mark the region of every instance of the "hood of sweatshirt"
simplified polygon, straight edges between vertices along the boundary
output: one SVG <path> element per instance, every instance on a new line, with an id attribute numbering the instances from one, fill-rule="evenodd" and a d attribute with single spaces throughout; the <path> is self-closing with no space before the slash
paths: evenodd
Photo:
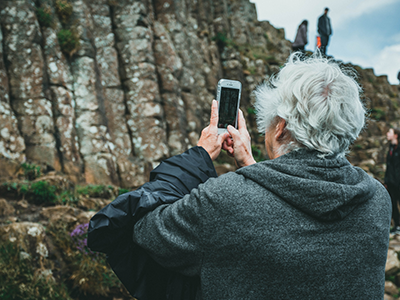
<path id="1" fill-rule="evenodd" d="M 363 203 L 372 199 L 377 190 L 376 181 L 360 168 L 352 166 L 345 157 L 340 156 L 323 158 L 318 157 L 319 152 L 300 149 L 289 153 L 272 160 L 261 162 L 238 170 L 237 173 L 242 175 L 256 182 L 279 197 L 286 202 L 307 214 L 320 220 L 327 221 L 332 221 L 345 218 L 354 208 Z"/>

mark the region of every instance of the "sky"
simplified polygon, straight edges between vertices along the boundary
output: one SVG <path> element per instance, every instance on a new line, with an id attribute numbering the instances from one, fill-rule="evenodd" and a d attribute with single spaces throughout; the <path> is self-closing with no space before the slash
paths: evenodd
<path id="1" fill-rule="evenodd" d="M 285 28 L 286 39 L 293 42 L 299 25 L 304 20 L 308 20 L 308 43 L 305 50 L 314 51 L 316 46 L 317 24 L 318 17 L 322 15 L 325 7 L 329 8 L 328 18 L 330 18 L 333 31 L 327 49 L 327 54 L 345 63 L 350 62 L 365 68 L 373 68 L 375 75 L 387 75 L 390 84 L 400 84 L 397 75 L 400 70 L 400 0 L 279 0 L 249 0 L 256 4 L 258 20 L 262 21 L 267 20 L 276 28 Z"/>

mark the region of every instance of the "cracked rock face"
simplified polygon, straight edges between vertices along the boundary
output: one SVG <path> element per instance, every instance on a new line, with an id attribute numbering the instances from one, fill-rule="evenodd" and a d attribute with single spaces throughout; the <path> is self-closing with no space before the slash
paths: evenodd
<path id="1" fill-rule="evenodd" d="M 257 85 L 279 70 L 291 52 L 291 43 L 284 39 L 284 30 L 275 28 L 267 22 L 258 22 L 255 7 L 249 0 L 215 1 L 207 0 L 189 1 L 151 0 L 69 0 L 73 8 L 71 16 L 58 15 L 54 1 L 38 0 L 0 1 L 0 179 L 14 176 L 22 162 L 28 161 L 61 172 L 76 183 L 111 184 L 129 188 L 137 187 L 147 181 L 149 172 L 163 159 L 182 152 L 196 144 L 202 129 L 208 124 L 211 102 L 215 95 L 218 79 L 225 78 L 240 80 L 243 85 L 241 107 L 249 121 L 250 132 L 253 136 L 253 142 L 262 148 L 262 140 L 256 133 L 254 117 L 247 112 L 254 100 L 250 93 Z M 368 108 L 396 106 L 398 92 L 383 79 L 374 77 L 373 71 L 362 70 L 362 80 L 369 98 Z M 374 151 L 358 153 L 352 158 L 355 163 L 375 161 L 375 167 L 383 163 L 384 151 L 382 146 L 370 145 L 368 138 L 382 134 L 398 115 L 393 107 L 388 110 L 387 119 L 374 121 L 360 143 L 375 147 Z M 70 33 L 77 40 L 73 49 L 67 50 L 60 40 L 61 32 Z M 51 24 L 46 24 L 38 17 L 37 10 L 44 7 L 51 18 Z"/>

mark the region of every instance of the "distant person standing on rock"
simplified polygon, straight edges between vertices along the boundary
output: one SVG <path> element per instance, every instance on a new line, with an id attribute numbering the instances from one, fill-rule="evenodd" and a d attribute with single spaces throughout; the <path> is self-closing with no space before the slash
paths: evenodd
<path id="1" fill-rule="evenodd" d="M 326 49 L 329 41 L 329 37 L 332 33 L 332 29 L 330 20 L 328 16 L 327 16 L 329 9 L 330 8 L 325 8 L 324 14 L 318 18 L 318 32 L 321 38 L 321 47 L 320 49 L 322 54 L 326 55 Z"/>
<path id="2" fill-rule="evenodd" d="M 387 139 L 390 144 L 386 163 L 387 167 L 385 175 L 385 185 L 390 195 L 392 203 L 392 217 L 394 222 L 394 226 L 391 230 L 391 232 L 400 232 L 400 228 L 399 223 L 400 215 L 398 206 L 400 202 L 400 146 L 399 148 L 400 128 L 390 128 L 387 134 Z"/>
<path id="3" fill-rule="evenodd" d="M 300 51 L 304 52 L 305 48 L 305 46 L 308 42 L 307 35 L 308 22 L 307 20 L 303 20 L 303 22 L 299 25 L 295 39 L 294 44 L 293 42 L 292 47 L 293 51 Z"/>

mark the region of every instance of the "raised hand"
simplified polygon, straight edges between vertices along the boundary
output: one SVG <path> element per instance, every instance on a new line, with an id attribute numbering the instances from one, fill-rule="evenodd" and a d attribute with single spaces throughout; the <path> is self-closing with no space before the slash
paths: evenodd
<path id="1" fill-rule="evenodd" d="M 218 104 L 216 100 L 213 100 L 211 109 L 211 113 L 210 124 L 202 130 L 201 136 L 199 140 L 197 145 L 203 147 L 207 151 L 213 161 L 219 156 L 223 144 L 226 139 L 229 138 L 229 134 L 226 132 L 222 134 L 218 135 Z"/>
<path id="2" fill-rule="evenodd" d="M 230 138 L 226 139 L 223 145 L 223 149 L 227 151 L 229 154 L 235 158 L 237 166 L 240 167 L 248 166 L 256 163 L 253 157 L 251 149 L 251 139 L 248 131 L 246 125 L 242 110 L 239 110 L 238 125 L 238 130 L 233 127 L 229 125 L 227 129 L 231 137 L 231 141 Z"/>

